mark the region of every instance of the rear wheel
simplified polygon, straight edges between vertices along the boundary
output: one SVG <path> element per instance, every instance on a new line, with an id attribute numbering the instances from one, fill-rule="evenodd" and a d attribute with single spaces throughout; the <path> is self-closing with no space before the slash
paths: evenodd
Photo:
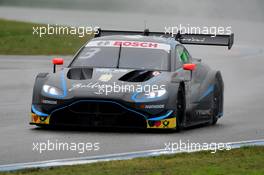
<path id="1" fill-rule="evenodd" d="M 211 124 L 214 125 L 217 123 L 221 107 L 222 97 L 222 92 L 221 85 L 218 79 L 217 82 L 215 84 L 213 96 L 212 109 L 212 115 Z"/>
<path id="2" fill-rule="evenodd" d="M 180 85 L 177 96 L 177 102 L 176 119 L 176 131 L 180 131 L 183 127 L 183 120 L 185 116 L 186 105 L 185 94 L 185 90 L 183 85 Z"/>

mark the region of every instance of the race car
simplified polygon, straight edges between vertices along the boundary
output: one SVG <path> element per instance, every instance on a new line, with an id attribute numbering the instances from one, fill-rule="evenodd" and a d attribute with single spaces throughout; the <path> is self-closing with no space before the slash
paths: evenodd
<path id="1" fill-rule="evenodd" d="M 220 71 L 212 69 L 199 59 L 193 58 L 184 46 L 186 44 L 227 46 L 231 49 L 234 39 L 234 34 L 228 35 L 193 34 L 181 34 L 173 35 L 160 32 L 151 32 L 147 29 L 143 31 L 126 31 L 104 30 L 99 29 L 97 34 L 80 49 L 68 66 L 56 72 L 56 66 L 64 64 L 62 58 L 53 58 L 54 69 L 52 73 L 39 73 L 35 80 L 31 110 L 31 124 L 39 126 L 73 126 L 96 127 L 168 129 L 180 131 L 182 128 L 205 123 L 214 125 L 223 114 L 224 86 L 222 76 Z"/>

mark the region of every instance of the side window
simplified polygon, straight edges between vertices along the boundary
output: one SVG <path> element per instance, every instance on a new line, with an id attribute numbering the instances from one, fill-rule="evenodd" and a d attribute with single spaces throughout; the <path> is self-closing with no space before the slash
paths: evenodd
<path id="1" fill-rule="evenodd" d="M 190 56 L 187 50 L 181 45 L 177 45 L 176 48 L 176 53 L 178 58 L 181 63 L 182 64 L 189 63 L 190 61 Z"/>

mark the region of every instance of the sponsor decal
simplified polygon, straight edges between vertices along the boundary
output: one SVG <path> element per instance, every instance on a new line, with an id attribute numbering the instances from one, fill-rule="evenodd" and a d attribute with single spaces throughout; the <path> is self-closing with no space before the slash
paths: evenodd
<path id="1" fill-rule="evenodd" d="M 111 80 L 112 76 L 112 74 L 104 74 L 100 76 L 99 79 L 100 81 L 107 82 L 110 80 Z"/>
<path id="2" fill-rule="evenodd" d="M 205 40 L 205 38 L 200 39 L 192 37 L 193 38 L 185 38 L 181 39 L 181 41 L 194 42 L 204 42 Z"/>
<path id="3" fill-rule="evenodd" d="M 96 71 L 97 72 L 110 73 L 108 72 L 115 73 L 121 73 L 119 72 L 125 73 L 129 71 L 130 70 L 124 69 L 117 69 L 103 68 L 97 68 Z"/>
<path id="4" fill-rule="evenodd" d="M 79 83 L 73 84 L 72 87 L 67 91 L 72 91 L 76 89 L 91 88 L 91 89 L 96 88 L 100 88 L 100 84 L 98 82 L 94 83 L 91 82 L 87 84 Z"/>
<path id="5" fill-rule="evenodd" d="M 118 47 L 122 46 L 123 47 L 140 48 L 153 49 L 157 49 L 164 50 L 168 52 L 170 51 L 170 45 L 168 44 L 160 43 L 150 42 L 132 41 L 114 40 L 101 40 L 97 41 L 92 41 L 87 44 L 86 47 L 99 47 L 97 46 L 104 47 Z"/>
<path id="6" fill-rule="evenodd" d="M 47 117 L 39 116 L 41 117 L 39 117 L 41 122 L 44 122 L 45 121 Z"/>
<path id="7" fill-rule="evenodd" d="M 150 48 L 156 48 L 158 47 L 158 43 L 146 42 L 130 41 L 116 41 L 112 44 L 115 46 L 120 46 L 120 45 L 124 47 L 135 47 Z"/>
<path id="8" fill-rule="evenodd" d="M 172 118 L 167 119 L 156 121 L 147 121 L 147 128 L 158 129 L 168 128 L 172 128 L 172 129 L 176 128 L 176 117 L 174 117 Z"/>
<path id="9" fill-rule="evenodd" d="M 144 108 L 147 109 L 162 109 L 166 106 L 163 104 L 159 104 L 157 105 L 144 105 Z"/>
<path id="10" fill-rule="evenodd" d="M 209 108 L 208 110 L 196 110 L 195 112 L 197 116 L 208 116 L 212 115 L 212 112 Z"/>
<path id="11" fill-rule="evenodd" d="M 163 126 L 165 127 L 169 127 L 168 126 L 170 122 L 171 121 L 165 120 L 163 122 Z"/>
<path id="12" fill-rule="evenodd" d="M 55 104 L 53 105 L 57 104 L 57 101 L 51 100 L 46 100 L 44 98 L 41 102 L 45 104 Z"/>
<path id="13" fill-rule="evenodd" d="M 45 117 L 36 115 L 37 114 L 31 113 L 32 123 L 39 124 L 49 124 L 50 116 Z"/>

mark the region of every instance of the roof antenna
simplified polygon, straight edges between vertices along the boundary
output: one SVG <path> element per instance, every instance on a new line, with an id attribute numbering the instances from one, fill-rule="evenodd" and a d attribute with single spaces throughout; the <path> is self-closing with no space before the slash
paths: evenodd
<path id="1" fill-rule="evenodd" d="M 147 23 L 145 19 L 144 21 L 144 28 L 143 35 L 145 36 L 149 36 L 150 31 L 149 30 L 147 27 Z"/>

